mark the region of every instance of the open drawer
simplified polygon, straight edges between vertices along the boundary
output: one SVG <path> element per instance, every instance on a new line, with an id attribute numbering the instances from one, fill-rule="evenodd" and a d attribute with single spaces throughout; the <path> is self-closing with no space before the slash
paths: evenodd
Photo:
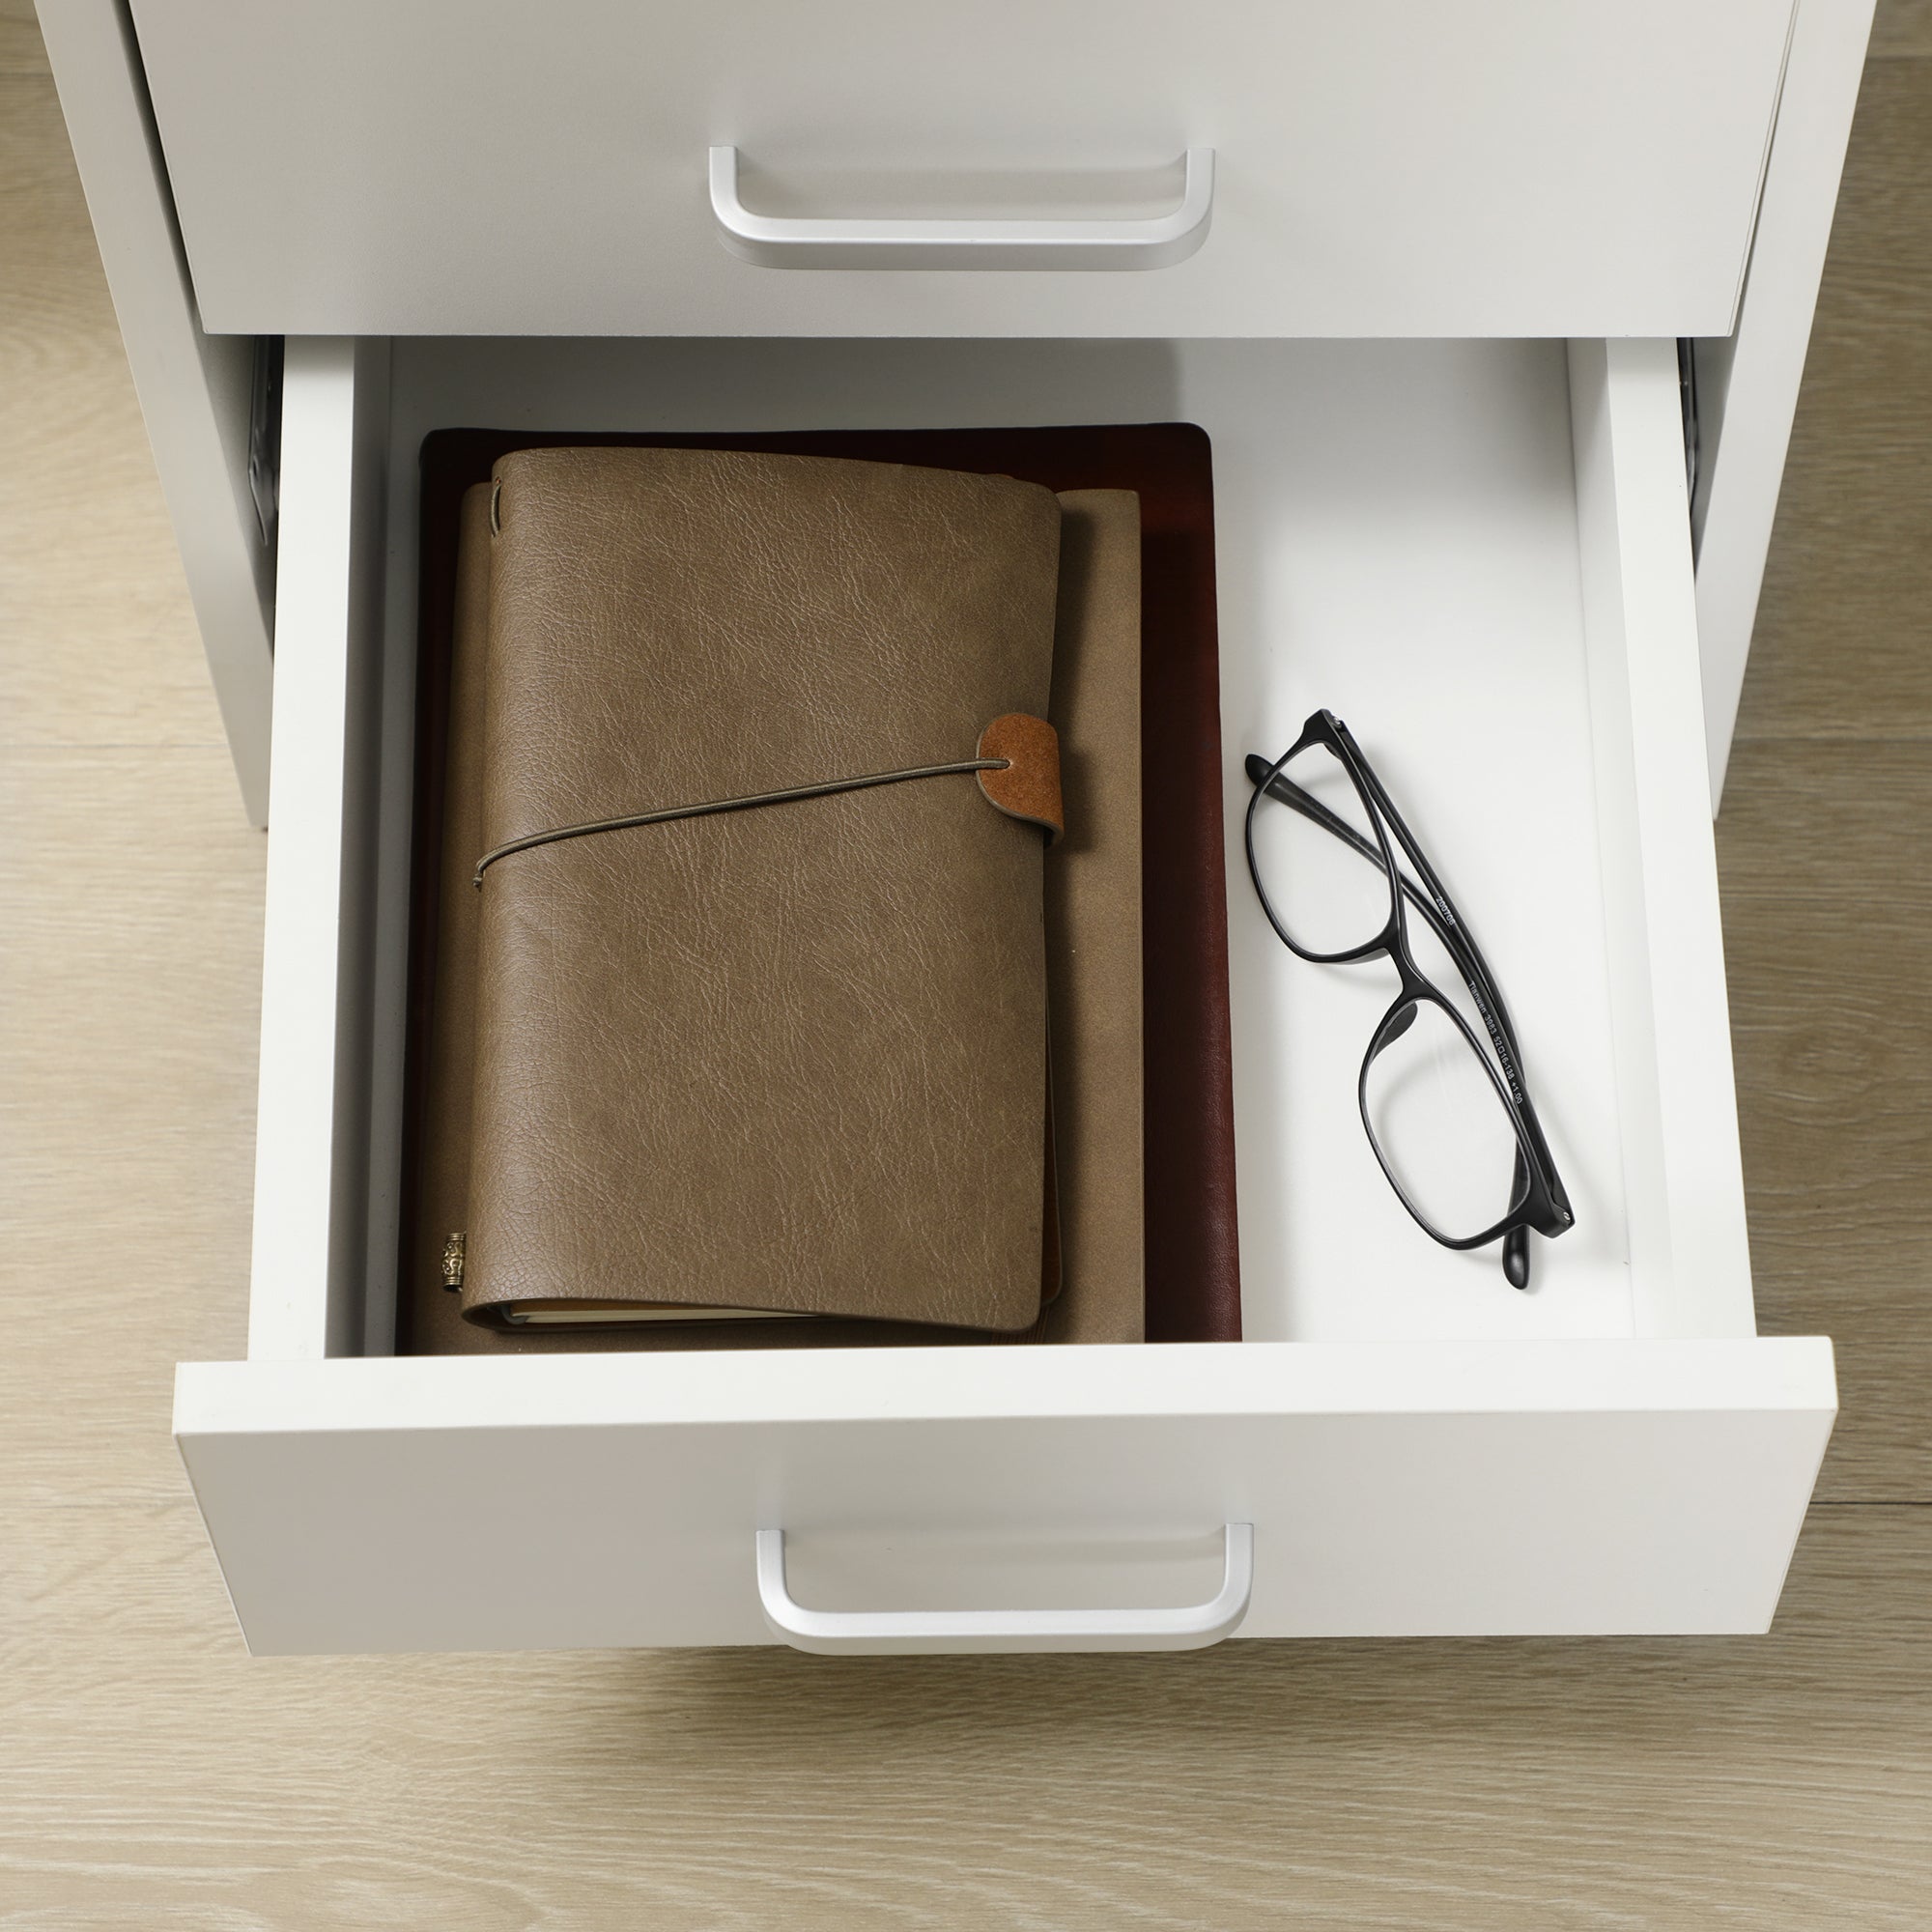
<path id="1" fill-rule="evenodd" d="M 489 342 L 314 340 L 289 344 L 250 1356 L 179 1371 L 175 1429 L 246 1637 L 259 1652 L 794 1642 L 821 1649 L 1152 1646 L 1245 1635 L 1750 1631 L 1769 1624 L 1835 1409 L 1829 1342 L 1757 1339 L 1751 1304 L 1705 761 L 1674 346 L 1668 343 Z M 392 1356 L 415 611 L 415 453 L 425 432 L 454 424 L 708 431 L 1180 419 L 1214 440 L 1244 1333 L 1239 1345 L 411 1358 Z M 1509 1291 L 1493 1253 L 1454 1255 L 1422 1238 L 1387 1188 L 1354 1117 L 1354 1065 L 1389 992 L 1384 970 L 1307 967 L 1269 934 L 1244 876 L 1242 753 L 1279 753 L 1318 704 L 1346 716 L 1450 876 L 1509 995 L 1578 1226 L 1536 1250 L 1533 1293 Z"/>

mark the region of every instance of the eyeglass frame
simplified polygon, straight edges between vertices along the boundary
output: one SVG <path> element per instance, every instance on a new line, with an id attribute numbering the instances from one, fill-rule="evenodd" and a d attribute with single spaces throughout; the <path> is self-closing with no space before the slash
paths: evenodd
<path id="1" fill-rule="evenodd" d="M 1529 1287 L 1529 1232 L 1553 1238 L 1575 1225 L 1575 1216 L 1528 1093 L 1520 1047 L 1495 978 L 1462 915 L 1346 724 L 1325 708 L 1310 715 L 1296 743 L 1272 764 L 1251 753 L 1243 765 L 1253 788 L 1243 826 L 1247 862 L 1258 899 L 1275 934 L 1296 955 L 1315 964 L 1353 964 L 1387 956 L 1402 981 L 1395 999 L 1371 1035 L 1358 1078 L 1358 1105 L 1371 1148 L 1398 1199 L 1424 1232 L 1445 1248 L 1467 1252 L 1502 1238 L 1504 1276 L 1520 1291 Z M 1517 1148 L 1510 1210 L 1488 1230 L 1469 1237 L 1451 1237 L 1433 1226 L 1406 1192 L 1378 1139 L 1369 1112 L 1368 1080 L 1374 1061 L 1414 1022 L 1397 1019 L 1424 999 L 1449 1016 L 1488 1075 L 1516 1134 Z M 1390 913 L 1378 934 L 1360 945 L 1335 952 L 1313 952 L 1293 938 L 1270 899 L 1255 851 L 1255 814 L 1265 798 L 1286 805 L 1381 867 L 1389 888 Z M 1283 770 L 1293 758 L 1318 746 L 1331 751 L 1350 779 L 1377 836 L 1376 847 Z M 1490 1035 L 1490 1053 L 1461 1011 L 1417 965 L 1408 942 L 1404 900 L 1414 903 L 1463 978 Z M 1396 861 L 1390 833 L 1421 881 L 1420 889 Z"/>

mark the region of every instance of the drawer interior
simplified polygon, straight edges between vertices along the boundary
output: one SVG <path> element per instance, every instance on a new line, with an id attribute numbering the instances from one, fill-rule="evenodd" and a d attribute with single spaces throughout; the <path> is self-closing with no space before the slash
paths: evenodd
<path id="1" fill-rule="evenodd" d="M 393 1327 L 412 790 L 417 451 L 426 433 L 448 427 L 715 432 L 1188 420 L 1213 440 L 1244 1331 L 1251 1342 L 1488 1341 L 1753 1334 L 1722 985 L 1672 349 L 1668 343 L 394 340 L 291 342 L 285 406 L 277 713 L 251 1357 L 386 1353 Z M 1322 704 L 1348 719 L 1469 917 L 1511 1002 L 1536 1099 L 1578 1216 L 1560 1241 L 1534 1241 L 1532 1292 L 1508 1289 L 1494 1249 L 1459 1256 L 1425 1239 L 1388 1189 L 1356 1115 L 1355 1070 L 1395 982 L 1385 964 L 1330 969 L 1298 961 L 1271 935 L 1249 886 L 1242 844 L 1245 752 L 1278 755 Z"/>

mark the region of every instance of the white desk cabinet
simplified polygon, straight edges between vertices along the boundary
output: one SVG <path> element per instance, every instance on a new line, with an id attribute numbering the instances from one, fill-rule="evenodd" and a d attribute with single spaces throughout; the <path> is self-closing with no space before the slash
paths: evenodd
<path id="1" fill-rule="evenodd" d="M 504 10 L 268 9 L 246 18 L 181 0 L 43 0 L 43 23 L 252 809 L 261 811 L 271 618 L 273 768 L 248 1359 L 181 1368 L 175 1429 L 248 1642 L 264 1652 L 791 1641 L 816 1649 L 1169 1645 L 1245 1635 L 1745 1631 L 1769 1623 L 1836 1406 L 1830 1343 L 1754 1332 L 1710 820 L 1869 12 L 1864 1 L 1716 0 L 1688 9 L 1208 5 L 1183 14 L 995 7 L 949 24 L 923 9 Z M 392 1355 L 415 606 L 416 448 L 454 424 L 712 431 L 1174 419 L 1202 423 L 1214 442 L 1244 1343 L 1227 1346 L 408 1359 Z M 1537 1250 L 1534 1293 L 1422 1239 L 1390 1195 L 1352 1116 L 1352 1071 L 1384 988 L 1294 961 L 1253 907 L 1239 849 L 1243 752 L 1278 752 L 1318 703 L 1347 716 L 1445 862 L 1508 987 L 1579 1225 Z M 1147 270 L 761 267 L 760 250 L 1089 247 L 1178 258 Z M 288 335 L 273 578 L 246 492 L 248 343 L 232 329 Z M 706 197 L 705 148 L 740 146 L 749 241 L 727 249 Z M 1703 335 L 1697 486 L 1688 490 L 1677 338 Z M 1189 231 L 1173 159 L 1216 151 L 1207 238 Z"/>

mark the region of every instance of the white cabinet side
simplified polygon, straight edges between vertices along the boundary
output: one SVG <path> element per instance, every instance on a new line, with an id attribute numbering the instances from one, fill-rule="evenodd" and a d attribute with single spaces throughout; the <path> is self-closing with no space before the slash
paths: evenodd
<path id="1" fill-rule="evenodd" d="M 1873 0 L 1801 0 L 1736 331 L 1710 358 L 1721 391 L 1715 446 L 1706 447 L 1698 504 L 1697 589 L 1712 802 L 1719 800 L 1736 720 L 1786 456 L 1873 14 Z"/>
<path id="2" fill-rule="evenodd" d="M 40 21 L 175 535 L 248 817 L 256 825 L 267 823 L 271 674 L 272 561 L 259 530 L 247 475 L 252 339 L 204 334 L 178 237 L 170 189 L 153 127 L 140 59 L 124 9 L 111 0 L 39 0 Z"/>

